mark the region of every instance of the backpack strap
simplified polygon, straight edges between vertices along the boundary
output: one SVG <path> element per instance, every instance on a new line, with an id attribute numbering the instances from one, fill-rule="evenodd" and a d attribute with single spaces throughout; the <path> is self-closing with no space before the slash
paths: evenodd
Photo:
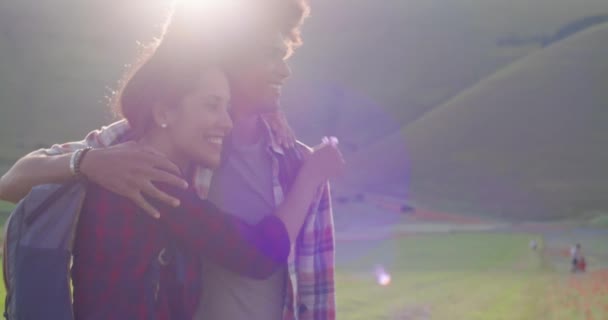
<path id="1" fill-rule="evenodd" d="M 72 179 L 65 183 L 59 188 L 52 193 L 37 207 L 25 218 L 25 222 L 26 226 L 30 226 L 34 221 L 44 213 L 46 209 L 56 201 L 68 190 L 73 186 L 80 182 L 84 180 L 80 179 Z"/>

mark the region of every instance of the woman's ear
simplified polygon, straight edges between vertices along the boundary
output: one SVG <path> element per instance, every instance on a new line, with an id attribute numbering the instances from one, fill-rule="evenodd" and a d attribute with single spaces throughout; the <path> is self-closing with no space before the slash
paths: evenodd
<path id="1" fill-rule="evenodd" d="M 156 103 L 152 108 L 152 113 L 154 121 L 156 126 L 162 128 L 166 128 L 174 124 L 174 117 L 173 110 L 164 104 L 160 103 Z"/>

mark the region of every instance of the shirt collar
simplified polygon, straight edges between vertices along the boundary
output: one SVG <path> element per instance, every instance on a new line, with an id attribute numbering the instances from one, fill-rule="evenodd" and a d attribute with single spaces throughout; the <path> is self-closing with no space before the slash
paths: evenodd
<path id="1" fill-rule="evenodd" d="M 262 141 L 262 146 L 270 152 L 283 156 L 285 155 L 285 151 L 282 146 L 278 143 L 275 135 L 268 122 L 264 118 L 260 116 L 259 121 L 262 127 L 262 131 L 263 136 L 261 137 Z M 229 140 L 228 138 L 229 143 L 224 144 L 223 152 L 227 153 L 232 152 L 231 149 L 235 149 L 232 140 L 231 136 Z"/>
<path id="2" fill-rule="evenodd" d="M 283 155 L 285 154 L 284 151 L 283 147 L 277 142 L 275 135 L 270 126 L 268 122 L 262 117 L 260 117 L 260 120 L 264 129 L 265 138 L 267 138 L 265 140 L 268 144 L 268 149 L 278 154 Z"/>

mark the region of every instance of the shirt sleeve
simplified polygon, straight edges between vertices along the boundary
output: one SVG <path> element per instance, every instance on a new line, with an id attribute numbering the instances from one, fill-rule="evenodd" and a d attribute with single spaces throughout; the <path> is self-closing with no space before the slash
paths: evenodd
<path id="1" fill-rule="evenodd" d="M 88 147 L 97 148 L 103 148 L 108 147 L 115 143 L 118 139 L 120 137 L 128 132 L 129 126 L 126 120 L 122 120 L 111 124 L 111 125 L 103 127 L 97 130 L 91 131 L 83 140 L 64 143 L 62 144 L 54 144 L 49 148 L 42 150 L 48 156 L 59 155 L 76 151 L 76 150 Z"/>
<path id="2" fill-rule="evenodd" d="M 210 202 L 199 198 L 194 192 L 187 192 L 187 194 L 179 196 L 181 203 L 179 208 L 168 208 L 161 218 L 165 222 L 170 234 L 183 246 L 207 258 L 232 271 L 252 278 L 261 279 L 269 277 L 281 266 L 286 265 L 290 249 L 290 241 L 286 228 L 281 220 L 273 215 L 269 215 L 257 224 L 251 225 L 236 217 L 222 211 Z"/>
<path id="3" fill-rule="evenodd" d="M 336 318 L 335 283 L 335 237 L 333 214 L 329 182 L 321 190 L 316 202 L 311 208 L 311 212 L 306 221 L 300 234 L 297 245 L 298 258 L 296 258 L 298 271 L 299 319 L 304 320 L 332 320 Z"/>

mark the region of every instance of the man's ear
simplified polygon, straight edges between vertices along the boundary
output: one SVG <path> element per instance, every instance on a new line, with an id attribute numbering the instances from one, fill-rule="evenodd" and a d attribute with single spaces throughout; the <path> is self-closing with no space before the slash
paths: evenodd
<path id="1" fill-rule="evenodd" d="M 152 113 L 155 125 L 162 128 L 166 128 L 175 124 L 175 118 L 174 111 L 165 104 L 161 103 L 156 103 L 152 108 Z"/>

